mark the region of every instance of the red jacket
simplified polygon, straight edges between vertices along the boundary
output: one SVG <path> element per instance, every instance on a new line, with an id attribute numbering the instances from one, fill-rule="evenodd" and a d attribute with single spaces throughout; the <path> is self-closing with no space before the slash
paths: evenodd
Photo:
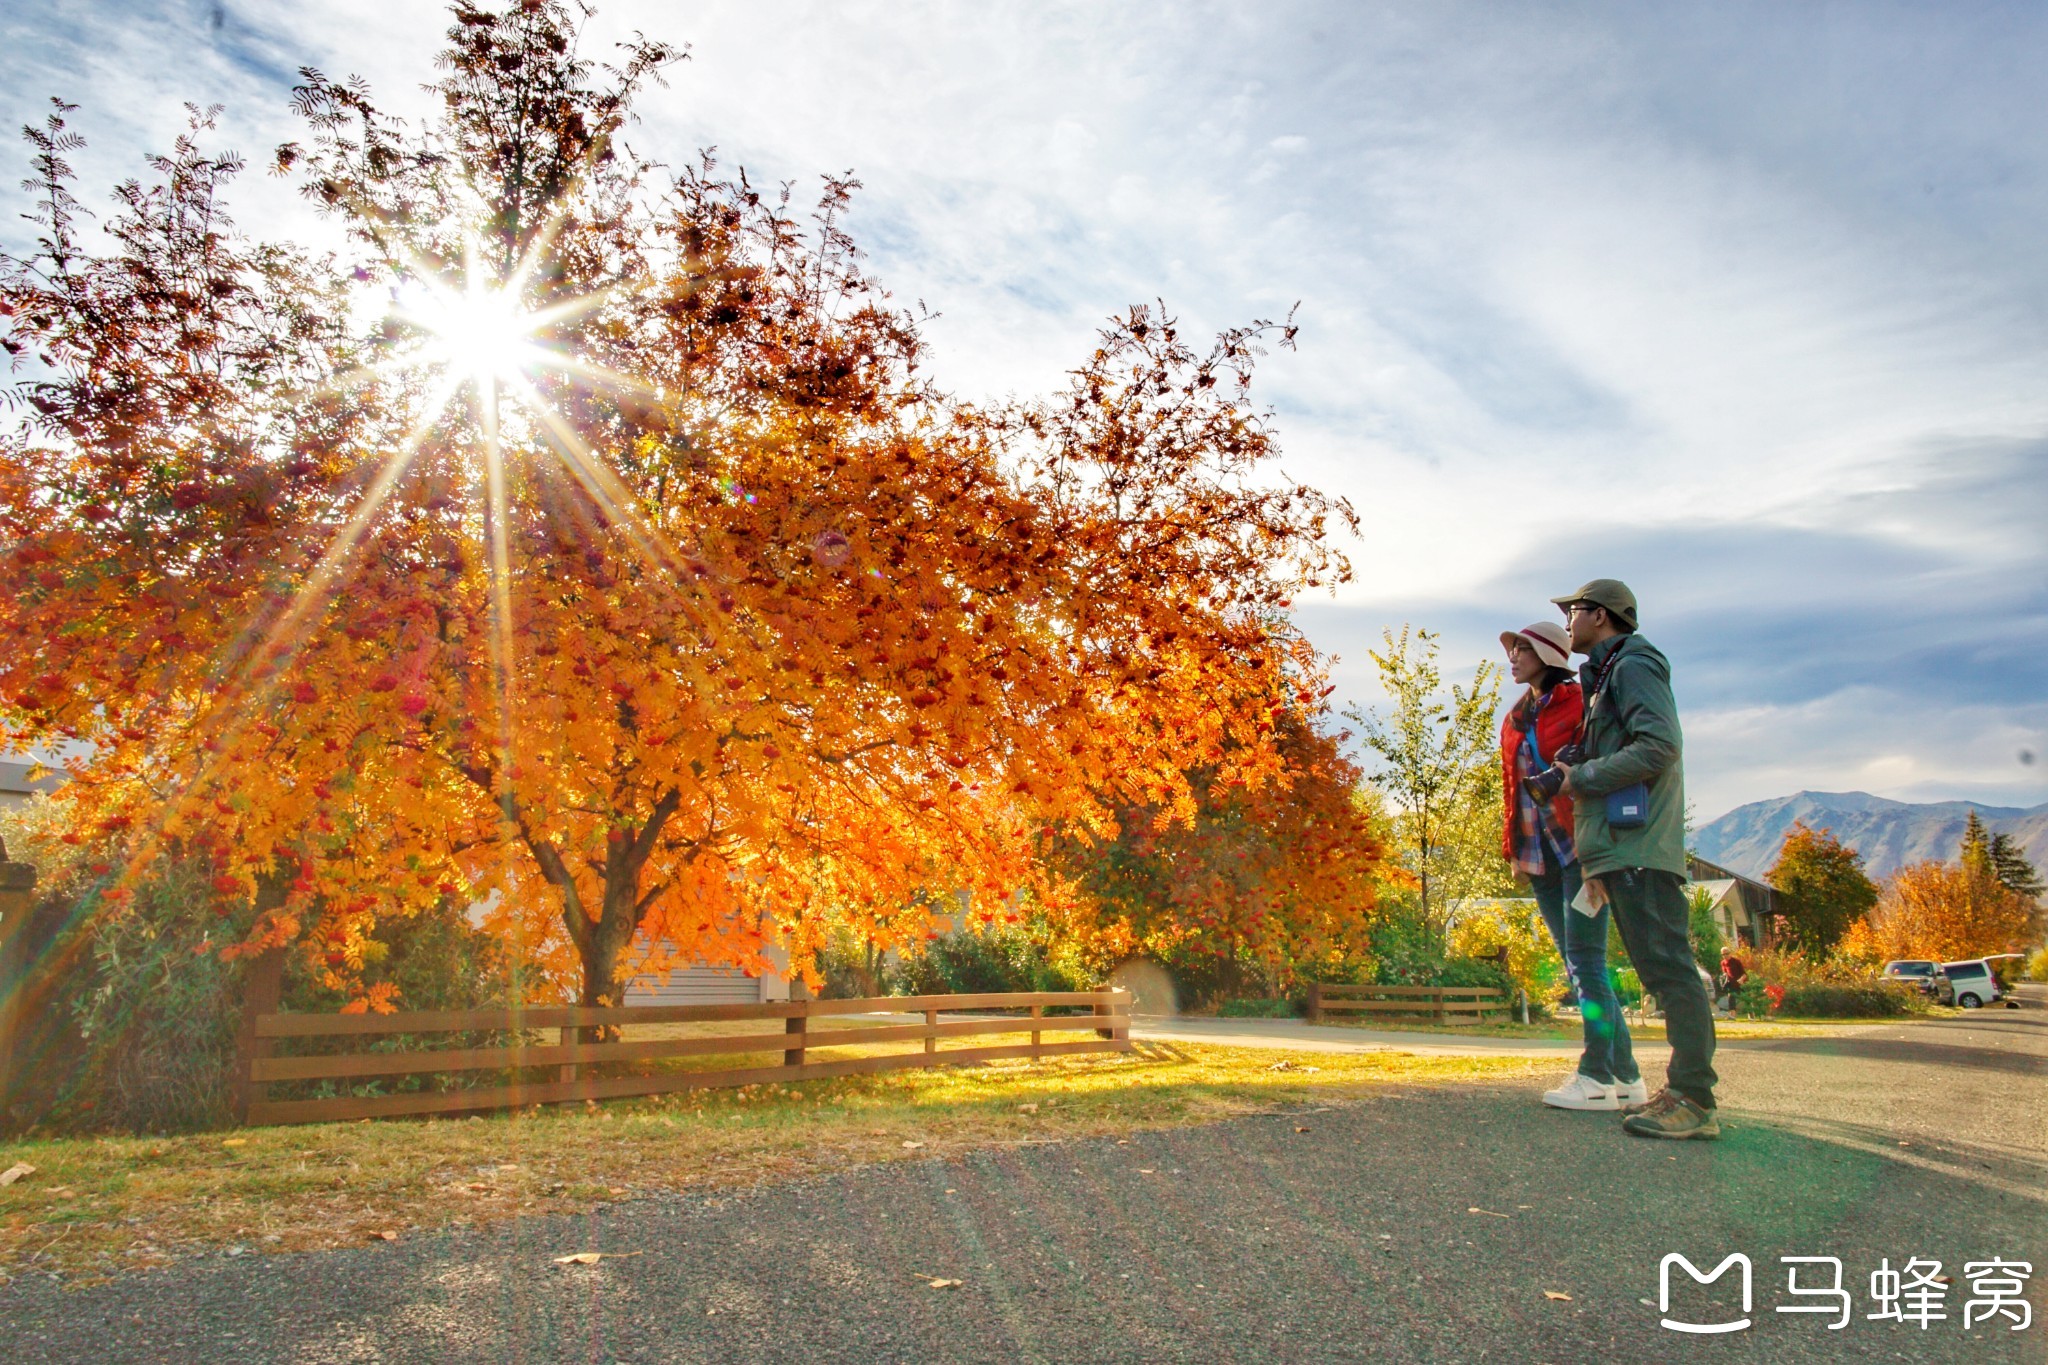
<path id="1" fill-rule="evenodd" d="M 1559 749 L 1579 736 L 1583 712 L 1581 686 L 1573 680 L 1558 683 L 1542 701 L 1536 715 L 1536 740 L 1546 767 Z M 1526 693 L 1504 718 L 1501 733 L 1504 802 L 1503 853 L 1512 863 L 1515 853 L 1519 778 L 1514 754 L 1522 744 L 1530 695 Z M 1550 805 L 1549 814 L 1568 836 L 1573 833 L 1573 802 L 1568 793 L 1561 789 Z"/>

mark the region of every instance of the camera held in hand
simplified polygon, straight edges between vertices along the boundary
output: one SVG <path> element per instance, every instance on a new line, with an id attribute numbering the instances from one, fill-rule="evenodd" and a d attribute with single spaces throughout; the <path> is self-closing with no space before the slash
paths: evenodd
<path id="1" fill-rule="evenodd" d="M 1569 766 L 1575 766 L 1585 761 L 1587 755 L 1583 743 L 1573 742 L 1561 747 L 1553 757 L 1553 763 Z"/>

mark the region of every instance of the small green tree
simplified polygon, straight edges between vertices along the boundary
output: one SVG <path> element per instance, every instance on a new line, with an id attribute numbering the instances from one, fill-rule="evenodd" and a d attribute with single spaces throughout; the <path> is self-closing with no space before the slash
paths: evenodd
<path id="1" fill-rule="evenodd" d="M 1704 887 L 1694 886 L 1689 897 L 1688 933 L 1693 954 L 1699 965 L 1711 972 L 1718 970 L 1725 943 L 1720 926 L 1713 913 L 1713 897 Z"/>
<path id="2" fill-rule="evenodd" d="M 1862 855 L 1842 844 L 1827 828 L 1815 830 L 1801 821 L 1792 826 L 1766 879 L 1784 901 L 1779 933 L 1785 944 L 1817 957 L 1830 953 L 1853 922 L 1868 912 L 1877 902 L 1879 892 L 1863 870 Z"/>
<path id="3" fill-rule="evenodd" d="M 1966 870 L 1988 877 L 1995 877 L 1996 873 L 1992 838 L 1975 809 L 1968 811 L 1965 829 L 1960 841 L 1959 861 Z"/>
<path id="4" fill-rule="evenodd" d="M 1499 706 L 1500 672 L 1490 661 L 1478 664 L 1469 687 L 1450 685 L 1446 704 L 1441 672 L 1437 664 L 1438 634 L 1405 626 L 1397 639 L 1391 630 L 1383 632 L 1385 650 L 1370 652 L 1391 705 L 1385 710 L 1354 707 L 1344 713 L 1357 726 L 1379 766 L 1370 779 L 1391 805 L 1400 858 L 1418 880 L 1421 925 L 1434 943 L 1443 944 L 1442 926 L 1452 903 L 1460 898 L 1513 893 L 1513 876 L 1499 853 L 1501 782 L 1496 747 L 1495 717 Z"/>

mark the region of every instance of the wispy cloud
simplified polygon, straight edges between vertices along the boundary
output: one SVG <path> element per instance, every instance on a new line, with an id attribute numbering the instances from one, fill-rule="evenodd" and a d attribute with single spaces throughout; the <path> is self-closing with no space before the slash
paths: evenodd
<path id="1" fill-rule="evenodd" d="M 604 7 L 590 34 L 601 45 L 639 30 L 692 44 L 695 56 L 646 105 L 636 144 L 673 163 L 712 143 L 769 181 L 854 169 L 867 184 L 854 226 L 898 296 L 930 304 L 936 373 L 971 395 L 1044 390 L 1083 354 L 1102 315 L 1158 295 L 1200 328 L 1301 308 L 1302 349 L 1267 366 L 1291 471 L 1351 497 L 1365 515 L 1356 587 L 1303 615 L 1356 696 L 1370 696 L 1364 653 L 1384 623 L 1441 625 L 1454 659 L 1491 654 L 1495 632 L 1548 610 L 1543 598 L 1597 571 L 1631 579 L 1691 709 L 1689 771 L 1702 813 L 1795 787 L 2048 800 L 2048 763 L 2019 767 L 2018 748 L 2048 753 L 2039 664 L 2048 636 L 2043 524 L 2048 442 L 2048 275 L 2037 234 L 2048 208 L 2048 141 L 2038 137 L 2037 74 L 2048 54 L 2048 14 L 2014 6 L 1641 6 L 1172 3 L 987 5 L 751 0 L 678 7 L 639 0 Z M 417 110 L 444 16 L 414 4 L 83 4 L 68 0 L 0 18 L 0 113 L 21 123 L 45 90 L 84 100 L 91 181 L 136 173 L 140 148 L 168 141 L 182 100 L 229 103 L 223 139 L 256 154 L 291 133 L 284 97 L 300 62 L 367 77 L 396 108 Z M 243 222 L 305 226 L 305 211 L 279 181 L 250 178 Z"/>

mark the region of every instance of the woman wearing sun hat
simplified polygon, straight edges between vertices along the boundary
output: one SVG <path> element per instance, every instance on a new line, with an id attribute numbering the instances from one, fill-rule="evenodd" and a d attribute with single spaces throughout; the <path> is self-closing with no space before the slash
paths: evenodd
<path id="1" fill-rule="evenodd" d="M 1647 1100 L 1647 1089 L 1633 1056 L 1631 1040 L 1607 971 L 1608 910 L 1604 905 L 1590 916 L 1571 906 L 1582 884 L 1573 838 L 1573 807 L 1552 764 L 1559 750 L 1579 739 L 1583 716 L 1582 692 L 1569 665 L 1569 637 L 1556 623 L 1541 622 L 1500 634 L 1513 679 L 1527 688 L 1504 717 L 1501 734 L 1505 807 L 1503 853 L 1519 874 L 1525 876 L 1578 994 L 1582 1016 L 1583 1052 L 1575 1076 L 1544 1095 L 1544 1103 L 1563 1109 L 1610 1111 Z"/>

